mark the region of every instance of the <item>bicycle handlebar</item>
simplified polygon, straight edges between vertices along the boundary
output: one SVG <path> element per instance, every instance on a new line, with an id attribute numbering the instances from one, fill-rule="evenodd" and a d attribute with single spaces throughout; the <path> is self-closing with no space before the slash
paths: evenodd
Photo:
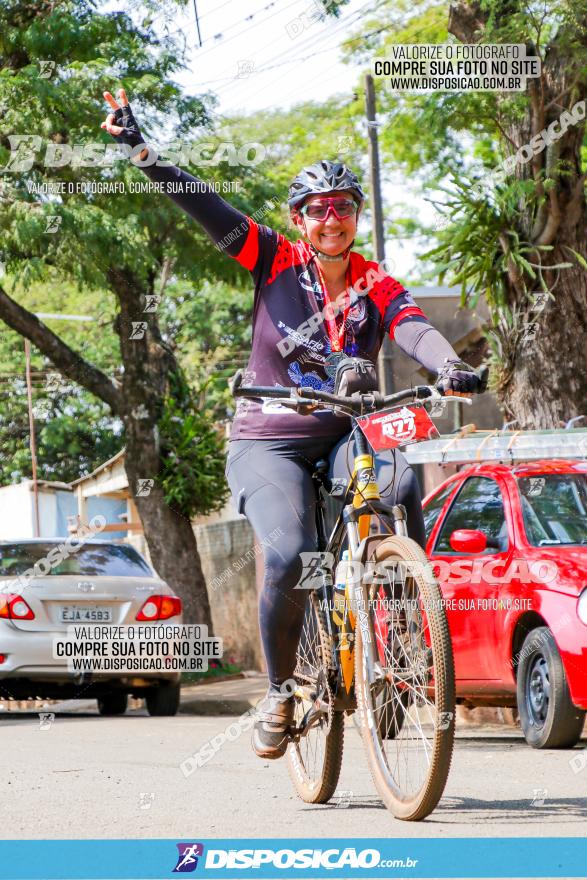
<path id="1" fill-rule="evenodd" d="M 353 398 L 336 395 L 331 393 L 303 387 L 281 388 L 273 386 L 242 386 L 243 372 L 239 369 L 229 384 L 234 397 L 263 398 L 271 398 L 291 401 L 292 407 L 301 406 L 317 402 L 339 407 L 353 414 L 362 414 L 367 411 L 379 410 L 391 405 L 397 404 L 409 399 L 423 400 L 433 397 L 442 397 L 444 400 L 471 403 L 470 399 L 446 395 L 435 386 L 421 385 L 385 396 L 376 391 L 360 394 Z M 485 379 L 488 367 L 482 367 L 476 372 L 481 382 Z"/>

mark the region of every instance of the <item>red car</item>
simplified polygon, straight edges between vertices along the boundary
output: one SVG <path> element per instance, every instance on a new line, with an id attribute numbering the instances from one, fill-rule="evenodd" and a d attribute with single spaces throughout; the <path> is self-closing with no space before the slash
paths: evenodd
<path id="1" fill-rule="evenodd" d="M 572 747 L 580 739 L 587 708 L 587 462 L 565 460 L 548 460 L 516 465 L 483 464 L 469 466 L 434 490 L 424 501 L 428 553 L 440 582 L 453 642 L 458 701 L 469 706 L 517 706 L 524 735 L 529 744 L 537 748 Z"/>

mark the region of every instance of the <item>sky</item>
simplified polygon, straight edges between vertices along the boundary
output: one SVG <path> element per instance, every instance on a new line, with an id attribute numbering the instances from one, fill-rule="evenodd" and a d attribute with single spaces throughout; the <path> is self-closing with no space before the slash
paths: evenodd
<path id="1" fill-rule="evenodd" d="M 191 70 L 177 77 L 186 89 L 196 92 L 209 88 L 219 97 L 219 112 L 228 114 L 237 112 L 289 107 L 296 102 L 328 96 L 341 91 L 351 91 L 356 82 L 358 70 L 340 62 L 340 42 L 356 31 L 363 17 L 379 5 L 378 0 L 353 0 L 343 10 L 340 19 L 316 20 L 316 2 L 308 0 L 197 0 L 202 46 L 198 44 L 193 3 L 189 4 L 182 19 L 190 48 Z"/>

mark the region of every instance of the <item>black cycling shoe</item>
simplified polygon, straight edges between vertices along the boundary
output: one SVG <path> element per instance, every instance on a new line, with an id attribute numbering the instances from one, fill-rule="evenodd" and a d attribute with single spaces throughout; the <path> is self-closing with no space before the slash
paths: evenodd
<path id="1" fill-rule="evenodd" d="M 285 754 L 290 738 L 289 733 L 294 721 L 294 712 L 295 704 L 294 697 L 289 697 L 284 699 L 283 695 L 270 689 L 264 699 L 258 704 L 252 736 L 252 746 L 257 756 L 268 759 L 278 759 Z"/>

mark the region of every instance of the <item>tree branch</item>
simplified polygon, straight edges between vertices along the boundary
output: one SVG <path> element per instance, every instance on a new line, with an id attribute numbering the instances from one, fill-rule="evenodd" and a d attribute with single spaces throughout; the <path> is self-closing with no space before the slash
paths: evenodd
<path id="1" fill-rule="evenodd" d="M 479 2 L 470 3 L 465 0 L 458 0 L 458 2 L 450 6 L 449 11 L 448 31 L 456 37 L 461 43 L 474 43 L 478 42 L 486 25 L 487 17 L 482 11 Z"/>
<path id="2" fill-rule="evenodd" d="M 545 122 L 543 79 L 544 74 L 541 72 L 540 83 L 540 91 L 537 83 L 531 78 L 528 84 L 528 90 L 530 98 L 530 106 L 531 110 L 530 114 L 531 138 L 543 130 Z M 534 180 L 537 182 L 537 191 L 538 195 L 542 195 L 544 191 L 540 178 L 540 174 L 542 167 L 543 157 L 539 151 L 532 158 L 531 166 Z"/>
<path id="3" fill-rule="evenodd" d="M 159 295 L 163 296 L 166 287 L 170 279 L 177 260 L 175 257 L 165 256 L 162 267 L 159 288 Z"/>
<path id="4" fill-rule="evenodd" d="M 65 375 L 82 386 L 108 404 L 114 414 L 121 415 L 123 410 L 121 397 L 117 385 L 103 372 L 83 359 L 31 312 L 16 303 L 0 285 L 0 319 L 18 333 L 27 338 Z"/>
<path id="5" fill-rule="evenodd" d="M 502 125 L 497 117 L 489 116 L 484 117 L 495 124 L 498 129 L 500 133 L 511 145 L 514 149 L 514 153 L 518 151 L 520 147 L 507 132 Z"/>
<path id="6" fill-rule="evenodd" d="M 502 232 L 498 236 L 500 244 L 507 261 L 507 271 L 509 279 L 520 299 L 523 295 L 525 287 L 522 272 L 511 257 L 510 248 L 506 233 Z"/>
<path id="7" fill-rule="evenodd" d="M 548 192 L 550 210 L 549 211 L 545 226 L 539 236 L 533 242 L 536 246 L 545 245 L 550 245 L 554 240 L 558 231 L 561 221 L 561 213 L 557 190 L 553 188 Z"/>
<path id="8" fill-rule="evenodd" d="M 576 225 L 581 218 L 583 206 L 585 198 L 585 183 L 587 180 L 587 173 L 583 173 L 577 180 L 574 186 L 569 200 L 566 207 L 565 214 L 565 224 L 570 227 Z"/>
<path id="9" fill-rule="evenodd" d="M 565 109 L 562 104 L 560 106 L 559 101 L 563 98 L 579 84 L 579 78 L 577 75 L 573 80 L 569 86 L 559 93 L 546 104 L 545 110 L 547 111 L 551 109 L 552 107 L 559 106 Z"/>

